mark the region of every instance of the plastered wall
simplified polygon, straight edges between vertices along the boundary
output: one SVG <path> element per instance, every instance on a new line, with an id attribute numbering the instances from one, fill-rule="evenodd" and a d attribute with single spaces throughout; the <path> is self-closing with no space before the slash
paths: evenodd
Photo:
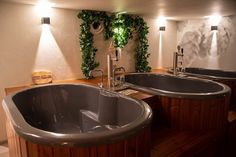
<path id="1" fill-rule="evenodd" d="M 149 45 L 149 53 L 151 54 L 149 58 L 149 62 L 151 67 L 154 69 L 159 68 L 168 67 L 172 66 L 172 64 L 173 52 L 176 51 L 176 47 L 177 29 L 177 25 L 176 21 L 167 21 L 166 24 L 166 30 L 164 31 L 159 31 L 159 24 L 157 19 L 153 18 L 145 18 L 149 27 L 148 41 Z"/>
<path id="2" fill-rule="evenodd" d="M 79 29 L 80 21 L 76 18 L 77 11 L 73 10 L 53 9 L 50 28 L 46 28 L 41 25 L 40 17 L 38 15 L 34 6 L 11 3 L 6 3 L 0 2 L 0 100 L 2 100 L 4 93 L 4 88 L 9 87 L 19 86 L 27 84 L 31 84 L 31 73 L 36 70 L 49 70 L 53 72 L 54 79 L 58 80 L 76 78 L 81 78 L 82 74 L 80 69 L 81 57 L 78 38 L 80 27 Z M 0 142 L 6 139 L 5 131 L 4 114 L 1 105 L 0 110 Z"/>

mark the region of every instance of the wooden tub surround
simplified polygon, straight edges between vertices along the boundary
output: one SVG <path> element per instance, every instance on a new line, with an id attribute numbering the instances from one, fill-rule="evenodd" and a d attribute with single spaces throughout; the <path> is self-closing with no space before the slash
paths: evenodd
<path id="1" fill-rule="evenodd" d="M 224 146 L 225 142 L 225 135 L 227 119 L 227 105 L 229 100 L 228 96 L 221 99 L 213 100 L 202 101 L 196 102 L 192 104 L 192 99 L 186 99 L 186 100 L 174 98 L 174 99 L 167 97 L 162 97 L 141 92 L 134 94 L 129 96 L 139 98 L 148 103 L 152 109 L 153 113 L 153 118 L 151 126 L 151 157 L 215 157 L 217 156 L 221 157 L 225 150 L 226 150 Z M 218 105 L 213 105 L 217 102 Z"/>
<path id="2" fill-rule="evenodd" d="M 231 89 L 231 95 L 230 99 L 228 115 L 227 130 L 227 137 L 228 145 L 236 145 L 236 71 L 229 71 L 210 69 L 198 68 L 194 68 L 188 67 L 186 68 L 185 69 L 185 74 L 191 76 L 198 77 L 211 80 L 222 83 L 230 87 Z M 169 72 L 172 72 L 170 71 L 172 70 L 168 69 Z"/>
<path id="3" fill-rule="evenodd" d="M 220 156 L 221 149 L 224 145 L 224 141 L 226 129 L 228 108 L 230 95 L 230 89 L 226 86 L 222 84 L 206 80 L 191 78 L 177 77 L 169 75 L 143 74 L 136 73 L 125 75 L 125 80 L 130 83 L 132 88 L 155 95 L 155 100 L 149 103 L 153 111 L 152 135 L 152 157 L 167 156 L 184 156 L 188 157 L 195 156 Z"/>
<path id="4" fill-rule="evenodd" d="M 24 139 L 18 136 L 15 132 L 9 120 L 8 119 L 6 125 L 7 129 L 8 141 L 10 157 L 150 157 L 150 131 L 149 126 L 142 131 L 136 135 L 124 140 L 110 144 L 106 144 L 89 147 L 72 147 L 64 146 L 66 147 L 54 146 L 50 146 L 38 144 Z"/>
<path id="5" fill-rule="evenodd" d="M 206 100 L 187 98 L 176 98 L 152 94 L 142 91 L 137 92 L 128 96 L 142 100 L 149 104 L 153 111 L 153 119 L 150 127 L 145 128 L 142 132 L 125 140 L 113 143 L 109 145 L 100 145 L 92 147 L 77 148 L 75 147 L 69 147 L 45 146 L 29 141 L 26 141 L 20 137 L 15 133 L 9 120 L 7 122 L 9 148 L 10 148 L 11 157 L 117 157 L 196 157 L 206 157 L 222 156 L 221 152 L 224 152 L 225 136 L 227 122 L 227 118 L 229 102 L 230 97 L 227 95 L 213 99 L 204 99 Z M 68 82 L 87 82 L 91 84 L 97 84 L 99 78 L 91 81 L 83 80 L 73 80 Z M 7 94 L 20 89 L 9 88 L 5 90 Z M 162 70 L 161 73 L 165 73 Z"/>

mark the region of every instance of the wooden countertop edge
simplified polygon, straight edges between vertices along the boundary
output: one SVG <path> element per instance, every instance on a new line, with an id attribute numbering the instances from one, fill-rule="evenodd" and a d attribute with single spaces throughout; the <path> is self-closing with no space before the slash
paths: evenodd
<path id="1" fill-rule="evenodd" d="M 97 82 L 98 83 L 100 79 L 101 78 L 97 77 L 96 78 L 88 80 L 86 79 L 76 79 L 60 80 L 56 80 L 51 83 L 54 83 L 84 83 L 93 85 L 97 86 Z M 6 95 L 7 95 L 14 92 L 35 86 L 35 87 L 39 85 L 29 84 L 28 85 L 24 85 L 15 87 L 9 87 L 5 88 L 5 91 Z M 138 97 L 140 99 L 144 99 L 154 96 L 147 93 L 141 92 L 139 91 L 138 93 L 130 94 L 129 96 L 136 98 Z M 165 74 L 167 73 L 167 69 L 165 68 L 161 68 L 159 69 L 154 69 L 150 72 L 152 73 L 156 73 Z M 104 82 L 107 82 L 107 79 L 104 79 Z"/>

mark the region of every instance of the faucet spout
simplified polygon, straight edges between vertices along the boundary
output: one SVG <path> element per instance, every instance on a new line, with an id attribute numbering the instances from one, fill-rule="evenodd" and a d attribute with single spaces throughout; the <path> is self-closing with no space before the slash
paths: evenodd
<path id="1" fill-rule="evenodd" d="M 183 61 L 184 54 L 183 53 L 183 48 L 181 48 L 178 44 L 177 48 L 178 52 L 174 52 L 173 59 L 173 73 L 174 75 L 178 75 L 178 72 L 184 72 Z M 178 59 L 182 58 L 181 59 L 181 60 Z M 180 63 L 180 67 L 179 65 Z"/>

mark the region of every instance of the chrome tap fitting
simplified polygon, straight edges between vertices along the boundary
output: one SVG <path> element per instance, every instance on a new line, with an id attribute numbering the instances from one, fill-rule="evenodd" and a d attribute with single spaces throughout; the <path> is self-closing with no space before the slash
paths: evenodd
<path id="1" fill-rule="evenodd" d="M 101 80 L 99 84 L 98 82 L 98 86 L 101 88 L 103 88 L 103 77 L 104 77 L 103 73 L 104 73 L 102 69 L 95 69 L 90 71 L 89 72 L 89 76 L 93 76 L 93 73 L 96 72 L 100 72 L 101 74 Z"/>
<path id="2" fill-rule="evenodd" d="M 123 74 L 126 72 L 124 67 L 118 67 L 113 69 L 113 74 L 112 78 L 113 82 L 113 87 L 117 86 L 116 85 L 116 81 L 115 76 L 116 71 L 123 71 Z M 120 80 L 120 85 L 124 84 L 124 79 L 122 80 Z"/>
<path id="3" fill-rule="evenodd" d="M 184 55 L 183 52 L 183 48 L 181 48 L 178 44 L 177 49 L 179 51 L 175 52 L 174 51 L 173 60 L 173 74 L 176 75 L 179 73 L 177 72 L 183 72 L 184 70 L 183 63 L 183 59 Z M 179 56 L 180 57 L 182 58 L 180 62 L 179 60 Z M 180 64 L 180 67 L 177 66 Z"/>

